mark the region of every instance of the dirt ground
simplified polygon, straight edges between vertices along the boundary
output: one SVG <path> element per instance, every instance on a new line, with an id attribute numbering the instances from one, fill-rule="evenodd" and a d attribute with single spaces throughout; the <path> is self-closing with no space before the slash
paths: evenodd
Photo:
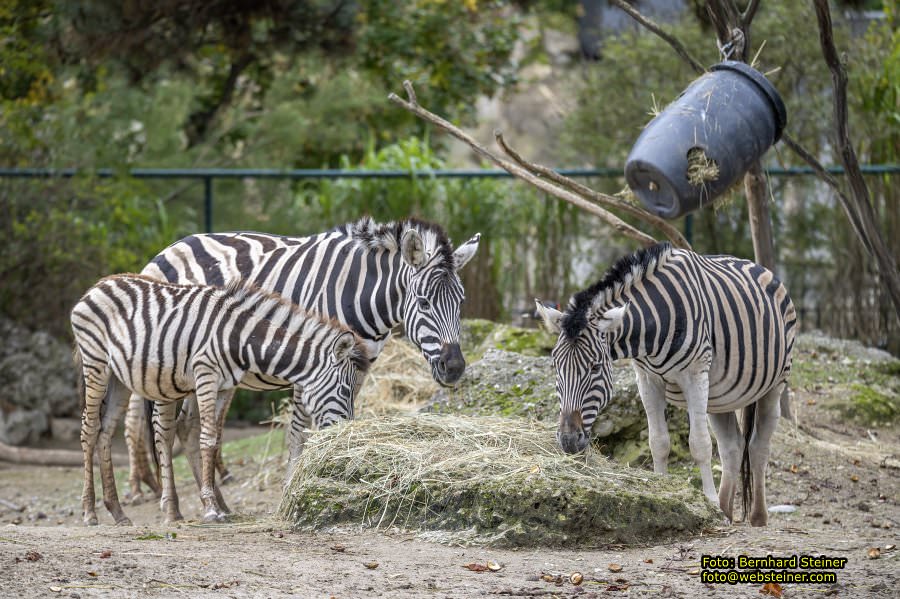
<path id="1" fill-rule="evenodd" d="M 193 484 L 181 483 L 182 510 L 188 520 L 178 525 L 165 526 L 154 502 L 125 507 L 134 527 L 115 527 L 102 506 L 98 508 L 101 526 L 89 528 L 80 524 L 81 471 L 77 468 L 23 467 L 0 463 L 0 499 L 15 506 L 0 505 L 0 597 L 81 597 L 188 596 L 249 597 L 607 597 L 622 596 L 707 597 L 760 597 L 763 591 L 789 598 L 825 595 L 896 598 L 900 581 L 900 550 L 895 549 L 900 528 L 900 428 L 872 430 L 853 425 L 819 404 L 815 392 L 798 392 L 793 399 L 800 427 L 782 419 L 773 447 L 768 480 L 770 506 L 793 505 L 795 512 L 770 514 L 769 527 L 755 529 L 738 522 L 674 543 L 628 548 L 616 546 L 510 550 L 451 547 L 427 542 L 401 531 L 335 531 L 297 534 L 271 517 L 280 497 L 279 456 L 264 461 L 252 455 L 232 461 L 237 481 L 224 487 L 224 494 L 238 515 L 232 522 L 208 526 L 197 522 L 200 507 Z M 764 588 L 761 582 L 735 585 L 703 583 L 700 559 L 705 554 L 724 557 L 815 555 L 847 558 L 844 569 L 831 569 L 837 580 L 834 584 L 787 584 Z M 469 564 L 486 565 L 490 560 L 501 569 L 476 572 L 465 568 Z M 574 572 L 584 576 L 580 586 L 570 582 Z"/>

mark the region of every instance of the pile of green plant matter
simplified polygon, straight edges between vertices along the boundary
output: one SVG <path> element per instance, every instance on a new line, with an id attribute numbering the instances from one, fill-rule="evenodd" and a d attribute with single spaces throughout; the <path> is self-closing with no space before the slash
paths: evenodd
<path id="1" fill-rule="evenodd" d="M 557 446 L 553 427 L 520 419 L 425 414 L 416 416 L 365 419 L 332 427 L 311 436 L 279 508 L 279 516 L 302 530 L 352 524 L 375 528 L 397 527 L 420 532 L 423 537 L 451 543 L 511 546 L 635 543 L 686 536 L 718 523 L 717 509 L 684 480 L 617 465 L 595 453 L 574 457 L 562 454 Z"/>

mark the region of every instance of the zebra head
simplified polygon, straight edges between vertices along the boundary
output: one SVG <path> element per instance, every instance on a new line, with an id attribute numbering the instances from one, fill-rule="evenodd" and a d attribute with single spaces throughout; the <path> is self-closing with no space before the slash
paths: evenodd
<path id="1" fill-rule="evenodd" d="M 302 382 L 304 407 L 317 428 L 324 428 L 342 420 L 352 420 L 354 415 L 353 408 L 354 399 L 369 367 L 370 361 L 364 345 L 354 333 L 346 330 L 324 342 L 325 355 L 318 358 L 319 364 L 307 379 Z"/>
<path id="2" fill-rule="evenodd" d="M 416 228 L 408 228 L 400 238 L 400 251 L 402 259 L 412 272 L 402 304 L 402 313 L 407 336 L 419 348 L 431 367 L 433 379 L 444 386 L 451 386 L 461 378 L 466 366 L 459 342 L 460 330 L 460 308 L 464 298 L 464 289 L 457 271 L 467 264 L 476 253 L 480 238 L 478 233 L 452 252 L 448 241 L 427 242 Z M 433 235 L 432 231 L 424 231 L 425 235 Z"/>
<path id="3" fill-rule="evenodd" d="M 567 314 L 546 306 L 536 299 L 538 313 L 549 330 L 560 335 L 551 353 L 556 373 L 556 390 L 560 403 L 559 426 L 557 436 L 559 444 L 566 453 L 577 453 L 583 451 L 590 442 L 589 433 L 600 410 L 606 407 L 612 395 L 612 363 L 609 338 L 621 327 L 627 306 L 605 309 L 591 313 L 584 324 L 575 332 L 563 326 Z"/>

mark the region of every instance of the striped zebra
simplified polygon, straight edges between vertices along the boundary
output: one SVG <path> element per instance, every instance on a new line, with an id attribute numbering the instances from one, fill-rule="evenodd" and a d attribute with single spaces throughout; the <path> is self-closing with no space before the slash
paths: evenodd
<path id="1" fill-rule="evenodd" d="M 256 233 L 200 234 L 186 237 L 164 250 L 143 269 L 142 274 L 170 282 L 222 285 L 237 279 L 246 279 L 261 288 L 287 297 L 294 303 L 333 318 L 353 329 L 367 344 L 373 360 L 379 354 L 394 327 L 403 323 L 408 338 L 420 349 L 438 383 L 452 386 L 462 375 L 466 366 L 459 344 L 459 319 L 464 290 L 457 273 L 476 253 L 481 235 L 477 234 L 454 250 L 445 232 L 438 225 L 415 219 L 379 224 L 367 217 L 321 234 L 305 237 L 288 237 Z M 143 448 L 143 407 L 139 397 L 134 397 L 129 407 L 126 430 L 131 465 L 130 486 L 133 497 L 141 497 L 140 480 L 144 480 L 156 491 Z M 290 461 L 293 465 L 299 455 L 311 423 L 303 408 L 302 388 L 295 388 L 292 417 L 288 432 Z M 177 430 L 196 473 L 196 428 L 188 424 L 197 417 L 191 402 L 185 402 Z M 258 390 L 286 388 L 286 381 L 266 377 L 247 376 L 240 386 Z"/>
<path id="2" fill-rule="evenodd" d="M 104 502 L 117 524 L 131 524 L 120 506 L 113 476 L 110 440 L 130 392 L 154 401 L 173 423 L 175 402 L 193 394 L 197 400 L 201 430 L 201 494 L 205 521 L 221 519 L 228 509 L 215 485 L 213 463 L 220 439 L 217 421 L 226 406 L 223 398 L 248 375 L 275 377 L 303 387 L 307 408 L 320 427 L 353 415 L 353 398 L 369 365 L 366 346 L 352 331 L 337 322 L 303 311 L 281 297 L 238 282 L 224 288 L 168 284 L 141 275 L 125 274 L 105 278 L 92 287 L 73 308 L 71 322 L 76 344 L 76 359 L 81 369 L 83 406 L 81 440 L 84 456 L 83 518 L 86 524 L 96 524 L 93 460 L 95 447 L 99 445 Z M 156 439 L 164 482 L 162 504 L 168 519 L 180 519 L 171 465 L 172 427 Z"/>
<path id="3" fill-rule="evenodd" d="M 667 402 L 688 410 L 690 426 L 689 444 L 692 456 L 700 470 L 704 494 L 732 520 L 736 485 L 740 476 L 745 509 L 751 500 L 750 521 L 753 526 L 766 525 L 765 476 L 770 444 L 779 415 L 779 402 L 789 376 L 796 321 L 795 309 L 783 284 L 761 265 L 729 256 L 703 256 L 662 243 L 620 259 L 599 282 L 573 296 L 564 313 L 537 303 L 537 308 L 548 328 L 560 334 L 552 354 L 556 372 L 556 387 L 561 406 L 557 440 L 567 454 L 583 450 L 589 443 L 588 434 L 599 411 L 606 406 L 612 397 L 611 361 L 631 357 L 648 423 L 649 443 L 656 472 L 665 472 L 670 445 L 664 412 Z M 711 468 L 711 441 L 707 425 L 707 417 L 716 437 L 723 471 L 717 499 Z M 735 413 L 743 408 L 743 438 Z"/>

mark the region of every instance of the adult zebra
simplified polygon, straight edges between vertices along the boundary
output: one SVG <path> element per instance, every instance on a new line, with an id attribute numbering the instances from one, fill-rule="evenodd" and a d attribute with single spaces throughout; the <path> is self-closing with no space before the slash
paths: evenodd
<path id="1" fill-rule="evenodd" d="M 154 401 L 167 421 L 174 420 L 174 402 L 194 394 L 200 413 L 202 454 L 201 491 L 205 520 L 220 520 L 228 509 L 214 482 L 214 460 L 221 436 L 217 423 L 228 404 L 223 398 L 250 373 L 287 381 L 304 387 L 308 411 L 321 426 L 352 416 L 353 398 L 370 363 L 365 345 L 349 328 L 313 313 L 307 313 L 277 295 L 237 282 L 225 288 L 175 285 L 136 274 L 107 276 L 90 289 L 73 308 L 71 319 L 76 345 L 76 359 L 81 371 L 83 408 L 81 438 L 84 457 L 83 517 L 86 524 L 96 524 L 93 466 L 94 449 L 99 444 L 104 502 L 118 524 L 130 524 L 118 501 L 111 460 L 111 437 L 130 391 Z M 171 467 L 171 427 L 155 439 L 164 475 L 163 506 L 169 520 L 181 520 Z"/>
<path id="2" fill-rule="evenodd" d="M 415 219 L 379 224 L 367 217 L 324 233 L 307 237 L 289 237 L 250 232 L 191 235 L 164 249 L 142 270 L 142 274 L 170 282 L 221 285 L 243 278 L 264 289 L 284 296 L 305 309 L 314 310 L 349 326 L 366 342 L 372 359 L 380 353 L 393 327 L 404 323 L 407 335 L 429 363 L 435 380 L 444 385 L 453 385 L 464 373 L 465 363 L 459 344 L 459 312 L 465 293 L 457 272 L 476 254 L 480 237 L 478 233 L 454 250 L 448 237 L 439 225 Z M 125 422 L 131 467 L 130 482 L 132 497 L 140 497 L 140 480 L 146 481 L 158 493 L 144 450 L 143 401 L 133 396 Z M 294 388 L 294 410 L 288 432 L 291 465 L 298 457 L 311 421 L 302 408 L 302 389 Z M 179 419 L 178 432 L 196 474 L 197 452 L 196 414 L 192 402 L 186 401 Z M 286 388 L 285 380 L 247 376 L 240 386 L 260 390 Z"/>
<path id="3" fill-rule="evenodd" d="M 588 434 L 598 413 L 611 399 L 611 361 L 631 357 L 648 422 L 649 441 L 655 472 L 665 472 L 670 445 L 664 413 L 666 402 L 688 409 L 690 424 L 689 449 L 700 470 L 704 494 L 732 520 L 734 491 L 741 477 L 745 511 L 751 497 L 750 521 L 753 526 L 766 525 L 765 474 L 771 437 L 778 422 L 779 404 L 790 370 L 796 320 L 795 310 L 786 290 L 770 271 L 756 264 L 730 256 L 706 256 L 660 244 L 620 259 L 599 282 L 573 296 L 564 313 L 537 303 L 537 308 L 547 326 L 560 334 L 552 353 L 556 374 L 556 386 L 561 408 L 557 439 L 568 454 L 583 450 L 589 442 Z M 717 439 L 723 471 L 717 500 L 711 469 L 711 441 L 707 427 L 707 415 Z M 742 438 L 735 412 L 744 407 Z"/>

